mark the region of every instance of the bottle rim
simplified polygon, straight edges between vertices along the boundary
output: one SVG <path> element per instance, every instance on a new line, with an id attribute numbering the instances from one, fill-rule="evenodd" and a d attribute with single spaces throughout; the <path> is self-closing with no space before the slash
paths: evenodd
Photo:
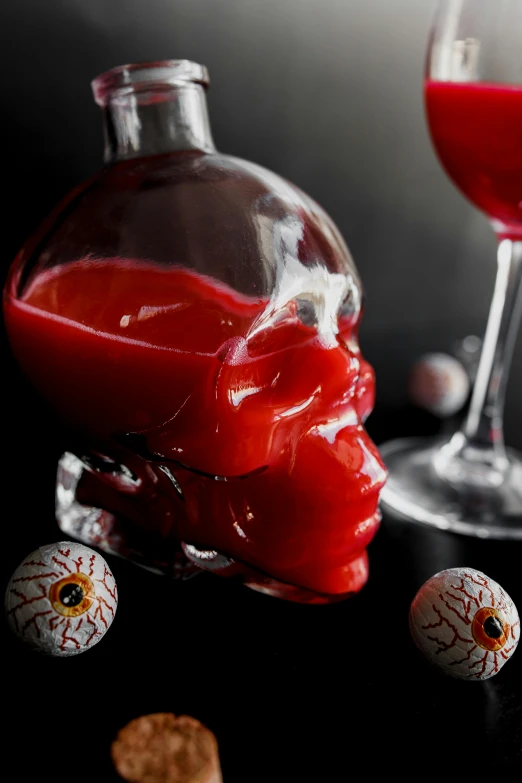
<path id="1" fill-rule="evenodd" d="M 182 60 L 163 60 L 126 64 L 117 66 L 98 75 L 91 82 L 91 86 L 96 103 L 100 106 L 105 107 L 111 97 L 118 97 L 142 90 L 155 90 L 164 87 L 176 87 L 188 83 L 196 83 L 208 88 L 210 81 L 208 71 L 206 67 L 193 61 L 181 59 Z"/>

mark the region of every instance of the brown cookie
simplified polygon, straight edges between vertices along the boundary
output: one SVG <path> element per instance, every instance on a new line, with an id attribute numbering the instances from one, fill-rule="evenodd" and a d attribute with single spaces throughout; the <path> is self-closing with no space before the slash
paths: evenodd
<path id="1" fill-rule="evenodd" d="M 139 717 L 131 721 L 119 731 L 111 746 L 111 757 L 118 774 L 129 783 L 222 783 L 217 741 L 213 733 L 197 720 L 189 716 L 184 715 L 176 717 L 173 713 L 157 713 Z"/>

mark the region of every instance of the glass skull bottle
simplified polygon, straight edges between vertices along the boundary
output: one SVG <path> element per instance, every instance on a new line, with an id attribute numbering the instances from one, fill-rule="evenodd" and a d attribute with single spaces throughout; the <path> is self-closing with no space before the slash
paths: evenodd
<path id="1" fill-rule="evenodd" d="M 359 591 L 368 578 L 367 546 L 379 526 L 378 497 L 386 476 L 380 456 L 362 426 L 374 403 L 374 373 L 359 351 L 358 328 L 361 315 L 361 285 L 348 249 L 332 221 L 315 202 L 287 181 L 257 165 L 215 151 L 206 106 L 207 69 L 190 61 L 166 61 L 118 67 L 93 80 L 93 92 L 105 116 L 106 167 L 71 193 L 24 246 L 12 264 L 4 293 L 5 320 L 13 353 L 35 388 L 51 403 L 74 436 L 58 467 L 56 494 L 57 521 L 63 532 L 89 545 L 127 557 L 158 572 L 179 575 L 201 568 L 240 578 L 248 586 L 290 600 L 321 603 L 336 600 Z"/>

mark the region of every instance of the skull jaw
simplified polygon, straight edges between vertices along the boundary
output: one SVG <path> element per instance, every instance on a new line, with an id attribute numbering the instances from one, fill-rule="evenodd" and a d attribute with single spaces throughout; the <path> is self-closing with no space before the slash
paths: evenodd
<path id="1" fill-rule="evenodd" d="M 267 470 L 238 480 L 216 482 L 204 477 L 194 477 L 185 484 L 187 516 L 180 523 L 180 535 L 183 541 L 204 549 L 213 549 L 257 572 L 253 578 L 244 572 L 245 581 L 267 592 L 271 592 L 270 582 L 274 580 L 293 589 L 277 586 L 277 592 L 285 594 L 304 589 L 316 595 L 338 596 L 359 591 L 368 579 L 366 548 L 377 532 L 380 523 L 379 494 L 386 477 L 386 471 L 375 446 L 361 426 L 344 426 L 341 421 L 324 426 L 313 426 L 275 453 Z M 203 568 L 208 567 L 208 562 L 197 562 Z"/>
<path id="2" fill-rule="evenodd" d="M 276 578 L 244 563 L 225 557 L 214 551 L 198 551 L 193 546 L 181 544 L 173 537 L 159 535 L 157 530 L 146 534 L 145 529 L 114 511 L 114 502 L 107 503 L 113 510 L 101 508 L 104 490 L 99 477 L 89 464 L 67 451 L 59 460 L 56 490 L 56 515 L 59 527 L 67 535 L 87 545 L 131 561 L 147 570 L 176 579 L 187 579 L 208 570 L 226 578 L 236 578 L 246 586 L 256 591 L 288 601 L 307 604 L 324 604 L 341 601 L 354 595 L 364 587 L 368 578 L 368 559 L 366 550 L 359 552 L 346 564 L 330 571 L 331 592 L 311 589 Z M 380 519 L 377 511 L 375 523 L 375 530 Z M 88 499 L 98 504 L 92 506 Z"/>
<path id="3" fill-rule="evenodd" d="M 375 535 L 380 525 L 381 517 L 380 511 L 376 510 L 372 516 L 359 524 L 352 532 L 353 541 L 350 552 L 342 554 L 330 551 L 325 547 L 321 549 L 315 549 L 312 556 L 292 567 L 281 562 L 268 564 L 262 557 L 254 558 L 249 562 L 238 560 L 214 550 L 206 550 L 193 545 L 182 544 L 183 551 L 197 567 L 226 577 L 239 577 L 246 586 L 263 593 L 295 602 L 306 603 L 328 603 L 343 600 L 357 593 L 365 586 L 369 576 L 369 567 L 366 547 Z"/>
<path id="4" fill-rule="evenodd" d="M 367 552 L 365 550 L 344 567 L 344 581 L 350 583 L 350 589 L 342 593 L 326 594 L 288 584 L 253 572 L 251 577 L 246 576 L 244 583 L 247 587 L 270 596 L 281 598 L 292 602 L 308 604 L 327 604 L 342 601 L 355 595 L 363 588 L 367 581 L 369 573 Z"/>
<path id="5" fill-rule="evenodd" d="M 376 450 L 363 429 L 347 427 L 334 435 L 313 427 L 295 450 L 282 455 L 270 470 L 242 479 L 216 481 L 191 471 L 177 470 L 175 477 L 168 468 L 123 451 L 116 456 L 126 465 L 93 455 L 82 459 L 68 452 L 60 460 L 57 479 L 56 514 L 61 529 L 71 537 L 133 561 L 155 572 L 183 578 L 207 569 L 225 577 L 236 577 L 253 589 L 288 600 L 306 603 L 325 603 L 338 600 L 358 592 L 369 578 L 366 548 L 379 528 L 378 498 L 386 474 Z"/>

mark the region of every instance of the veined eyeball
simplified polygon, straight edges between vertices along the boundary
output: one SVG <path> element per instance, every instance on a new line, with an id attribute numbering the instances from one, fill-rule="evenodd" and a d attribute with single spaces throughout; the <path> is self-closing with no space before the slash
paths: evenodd
<path id="1" fill-rule="evenodd" d="M 65 541 L 41 547 L 27 556 L 12 575 L 5 593 L 5 611 L 10 628 L 20 639 L 39 652 L 55 656 L 69 656 L 78 654 L 90 648 L 100 640 L 112 623 L 117 608 L 117 590 L 115 580 L 104 558 L 96 552 L 79 543 Z"/>
<path id="2" fill-rule="evenodd" d="M 451 416 L 456 413 L 465 405 L 470 389 L 470 379 L 463 365 L 455 357 L 442 353 L 430 353 L 422 356 L 416 361 L 412 368 L 409 379 L 409 394 L 413 403 L 419 407 L 441 418 Z"/>
<path id="3" fill-rule="evenodd" d="M 500 585 L 480 572 L 470 568 L 452 568 L 437 573 L 421 587 L 412 602 L 409 615 L 410 630 L 413 640 L 426 659 L 449 675 L 459 679 L 478 680 L 488 679 L 496 674 L 515 651 L 520 635 L 520 622 L 517 610 L 513 602 Z"/>

